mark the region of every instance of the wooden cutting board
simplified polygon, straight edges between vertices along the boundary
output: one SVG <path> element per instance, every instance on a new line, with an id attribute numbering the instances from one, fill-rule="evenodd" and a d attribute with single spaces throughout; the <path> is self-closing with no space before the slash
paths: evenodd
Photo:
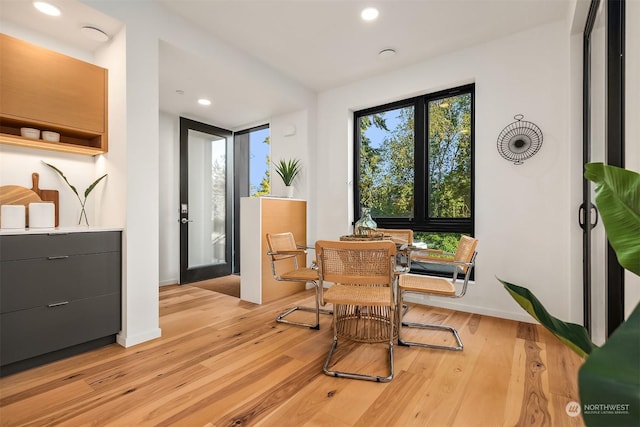
<path id="1" fill-rule="evenodd" d="M 28 227 L 28 207 L 29 203 L 42 201 L 38 194 L 31 190 L 24 187 L 13 185 L 7 185 L 3 186 L 0 186 L 0 205 L 25 205 L 25 216 L 26 214 L 25 222 Z"/>
<path id="2" fill-rule="evenodd" d="M 31 190 L 39 196 L 43 202 L 54 202 L 55 222 L 55 227 L 59 227 L 59 194 L 58 190 L 39 189 L 39 173 L 32 173 L 32 184 L 33 186 Z"/>

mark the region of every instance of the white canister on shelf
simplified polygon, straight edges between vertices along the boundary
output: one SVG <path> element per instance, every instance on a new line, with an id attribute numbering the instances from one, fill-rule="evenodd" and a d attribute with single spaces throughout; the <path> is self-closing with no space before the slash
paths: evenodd
<path id="1" fill-rule="evenodd" d="M 29 228 L 54 228 L 55 224 L 55 213 L 54 204 L 50 202 L 29 203 Z"/>
<path id="2" fill-rule="evenodd" d="M 0 228 L 5 229 L 24 229 L 26 224 L 26 211 L 24 205 L 2 205 L 0 208 Z"/>

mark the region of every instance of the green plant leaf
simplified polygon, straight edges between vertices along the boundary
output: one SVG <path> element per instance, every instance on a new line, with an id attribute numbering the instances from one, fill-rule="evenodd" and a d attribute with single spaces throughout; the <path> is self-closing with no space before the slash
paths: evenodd
<path id="1" fill-rule="evenodd" d="M 276 172 L 282 179 L 286 186 L 290 185 L 301 170 L 300 159 L 289 159 L 288 161 L 281 159 L 278 163 L 274 163 L 275 168 Z"/>
<path id="2" fill-rule="evenodd" d="M 616 253 L 620 266 L 640 276 L 640 174 L 635 172 L 599 163 L 590 163 L 585 166 L 585 178 L 595 183 L 595 201 L 606 230 L 608 239 Z"/>
<path id="3" fill-rule="evenodd" d="M 52 169 L 59 174 L 71 189 L 76 195 L 76 196 L 80 197 L 78 192 L 76 188 L 71 184 L 61 170 L 60 170 L 56 167 L 50 164 L 43 161 L 42 160 L 43 163 Z"/>
<path id="4" fill-rule="evenodd" d="M 591 342 L 588 332 L 583 326 L 572 323 L 565 322 L 549 314 L 540 301 L 536 298 L 534 294 L 526 288 L 518 286 L 502 280 L 498 278 L 505 288 L 519 305 L 543 326 L 556 336 L 566 345 L 579 355 L 584 358 L 588 356 L 596 346 Z"/>
<path id="5" fill-rule="evenodd" d="M 107 174 L 105 174 L 96 180 L 85 190 L 84 194 L 85 200 L 91 192 L 99 182 L 107 176 Z"/>
<path id="6" fill-rule="evenodd" d="M 638 426 L 640 419 L 640 377 L 639 373 L 640 357 L 640 305 L 638 305 L 626 321 L 613 333 L 602 347 L 595 349 L 579 370 L 578 378 L 579 390 L 583 417 L 587 426 Z"/>

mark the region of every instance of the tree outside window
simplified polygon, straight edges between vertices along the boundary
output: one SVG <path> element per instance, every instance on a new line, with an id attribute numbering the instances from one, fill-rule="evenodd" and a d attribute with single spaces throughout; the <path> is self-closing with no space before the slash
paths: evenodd
<path id="1" fill-rule="evenodd" d="M 412 228 L 416 239 L 426 242 L 429 247 L 450 251 L 456 248 L 461 234 L 473 235 L 473 110 L 474 84 L 360 111 L 355 113 L 356 124 L 355 147 L 358 154 L 355 163 L 355 196 L 356 220 L 362 207 L 368 207 L 380 227 L 391 228 Z"/>

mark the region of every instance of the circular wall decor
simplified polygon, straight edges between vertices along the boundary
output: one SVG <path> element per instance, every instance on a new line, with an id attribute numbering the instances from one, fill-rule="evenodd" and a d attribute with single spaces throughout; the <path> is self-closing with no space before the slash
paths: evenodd
<path id="1" fill-rule="evenodd" d="M 542 132 L 538 126 L 531 122 L 522 120 L 524 117 L 521 113 L 514 116 L 515 121 L 504 128 L 499 135 L 497 141 L 497 149 L 501 156 L 517 165 L 523 164 L 524 160 L 528 159 L 537 153 L 542 146 L 543 138 Z"/>

